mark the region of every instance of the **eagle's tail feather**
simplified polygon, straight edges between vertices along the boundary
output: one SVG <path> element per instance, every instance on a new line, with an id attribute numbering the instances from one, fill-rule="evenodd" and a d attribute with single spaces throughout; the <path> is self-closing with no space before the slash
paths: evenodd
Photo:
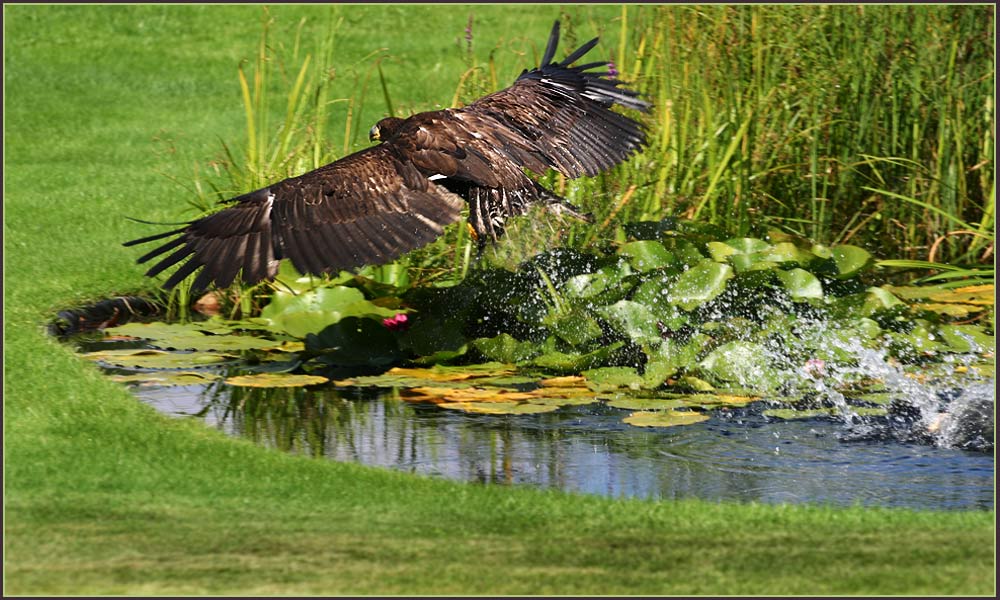
<path id="1" fill-rule="evenodd" d="M 652 105 L 640 99 L 637 91 L 620 87 L 624 82 L 613 77 L 610 71 L 595 72 L 591 69 L 611 67 L 609 62 L 603 61 L 592 62 L 573 67 L 572 64 L 594 48 L 600 39 L 595 38 L 585 43 L 558 63 L 551 62 L 558 44 L 559 32 L 559 22 L 555 21 L 545 53 L 538 68 L 524 72 L 520 77 L 539 78 L 544 77 L 580 90 L 583 95 L 607 107 L 617 104 L 626 108 L 647 112 Z"/>

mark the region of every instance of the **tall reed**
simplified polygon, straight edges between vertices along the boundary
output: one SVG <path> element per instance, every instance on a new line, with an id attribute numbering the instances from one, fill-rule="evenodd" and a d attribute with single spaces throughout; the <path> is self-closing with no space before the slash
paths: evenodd
<path id="1" fill-rule="evenodd" d="M 741 235 L 772 225 L 825 243 L 851 242 L 877 249 L 880 255 L 902 258 L 928 258 L 933 247 L 936 261 L 970 263 L 991 261 L 995 220 L 994 151 L 995 143 L 993 10 L 984 6 L 643 6 L 622 8 L 619 70 L 635 81 L 655 105 L 650 147 L 636 166 L 611 174 L 621 191 L 636 183 L 640 190 L 618 217 L 624 221 L 674 215 L 710 221 Z"/>

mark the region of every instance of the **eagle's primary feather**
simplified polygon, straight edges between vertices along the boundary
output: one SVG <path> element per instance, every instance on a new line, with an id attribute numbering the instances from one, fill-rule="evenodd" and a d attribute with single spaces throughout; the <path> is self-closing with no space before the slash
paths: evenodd
<path id="1" fill-rule="evenodd" d="M 552 168 L 570 178 L 594 175 L 624 161 L 646 143 L 643 125 L 610 109 L 614 105 L 647 112 L 650 106 L 606 71 L 605 61 L 571 66 L 598 43 L 596 37 L 558 63 L 552 62 L 559 39 L 559 21 L 553 27 L 540 67 L 524 71 L 511 86 L 461 108 L 419 113 L 405 119 L 385 118 L 372 128 L 372 137 L 381 143 L 309 172 L 231 199 L 233 206 L 194 221 L 182 228 L 125 243 L 129 246 L 178 236 L 137 259 L 141 263 L 158 259 L 146 274 L 153 277 L 173 265 L 181 265 L 163 285 L 169 289 L 200 269 L 192 287 L 229 286 L 238 276 L 248 284 L 275 277 L 280 260 L 288 258 L 299 272 L 317 274 L 388 262 L 437 238 L 446 226 L 460 219 L 463 203 L 469 203 L 469 221 L 482 243 L 502 236 L 506 219 L 524 213 L 531 205 L 539 202 L 573 211 L 570 205 L 529 177 L 525 171 L 541 174 Z"/>

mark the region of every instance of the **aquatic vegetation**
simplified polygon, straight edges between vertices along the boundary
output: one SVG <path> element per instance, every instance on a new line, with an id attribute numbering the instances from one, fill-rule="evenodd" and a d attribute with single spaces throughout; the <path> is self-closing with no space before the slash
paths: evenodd
<path id="1" fill-rule="evenodd" d="M 946 287 L 877 285 L 877 263 L 867 251 L 851 246 L 826 247 L 775 232 L 766 238 L 715 238 L 713 229 L 686 222 L 672 222 L 645 229 L 651 234 L 589 253 L 563 248 L 537 254 L 512 270 L 482 267 L 454 286 L 395 287 L 347 273 L 328 281 L 302 277 L 285 267 L 259 316 L 234 321 L 216 317 L 188 324 L 132 323 L 104 330 L 108 340 L 142 342 L 133 348 L 101 350 L 86 355 L 112 367 L 137 369 L 162 370 L 217 364 L 246 371 L 223 380 L 226 385 L 316 385 L 331 379 L 337 388 L 383 387 L 403 390 L 402 399 L 471 413 L 515 415 L 554 411 L 563 406 L 600 403 L 622 411 L 625 424 L 664 427 L 702 422 L 714 411 L 753 406 L 772 418 L 837 418 L 843 420 L 905 414 L 898 374 L 931 378 L 933 365 L 945 365 L 971 379 L 994 376 L 993 286 Z"/>

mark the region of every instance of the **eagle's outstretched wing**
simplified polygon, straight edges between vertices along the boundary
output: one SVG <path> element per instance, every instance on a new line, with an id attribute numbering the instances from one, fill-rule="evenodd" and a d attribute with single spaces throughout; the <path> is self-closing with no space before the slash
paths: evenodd
<path id="1" fill-rule="evenodd" d="M 288 257 L 299 272 L 318 274 L 389 261 L 440 236 L 445 226 L 461 218 L 462 199 L 432 182 L 387 145 L 379 145 L 356 153 L 298 177 L 291 178 L 233 199 L 235 205 L 192 222 L 180 229 L 125 243 L 133 245 L 175 236 L 179 236 L 138 259 L 141 264 L 174 250 L 146 272 L 149 277 L 186 260 L 164 285 L 168 290 L 203 266 L 192 287 L 202 290 L 213 282 L 221 288 L 230 285 L 239 274 L 244 282 L 253 283 L 275 276 L 280 259 Z"/>
<path id="2" fill-rule="evenodd" d="M 394 146 L 422 171 L 444 176 L 441 182 L 470 202 L 470 222 L 482 240 L 501 236 L 505 218 L 524 213 L 531 204 L 542 201 L 558 204 L 566 203 L 528 177 L 524 169 L 541 174 L 552 168 L 570 178 L 595 175 L 628 159 L 646 143 L 644 125 L 611 109 L 615 105 L 646 112 L 651 106 L 607 71 L 608 62 L 572 65 L 595 46 L 598 38 L 589 41 L 560 62 L 552 62 L 559 39 L 559 21 L 555 22 L 540 67 L 524 71 L 510 87 L 486 96 L 465 107 L 417 114 L 405 120 L 391 118 L 380 122 L 381 138 Z"/>
<path id="3" fill-rule="evenodd" d="M 593 176 L 624 161 L 647 142 L 642 124 L 609 109 L 614 105 L 646 112 L 651 104 L 639 99 L 636 91 L 620 87 L 625 83 L 612 77 L 605 61 L 572 66 L 598 43 L 598 37 L 589 41 L 558 63 L 552 63 L 559 37 L 559 22 L 555 21 L 540 67 L 522 72 L 512 86 L 484 97 L 456 112 L 460 119 L 475 121 L 493 121 L 501 126 L 492 133 L 497 143 L 514 148 L 528 148 L 528 156 L 518 152 L 518 157 L 526 167 L 538 173 L 531 163 L 543 163 L 568 177 Z"/>
<path id="4" fill-rule="evenodd" d="M 606 71 L 593 71 L 605 62 L 571 66 L 598 43 L 596 37 L 558 63 L 552 62 L 560 34 L 556 21 L 540 66 L 523 72 L 512 86 L 484 97 L 463 108 L 419 113 L 407 119 L 386 118 L 373 127 L 373 136 L 383 142 L 318 169 L 233 199 L 236 205 L 189 223 L 186 227 L 125 243 L 131 245 L 174 238 L 140 258 L 139 263 L 157 259 L 146 275 L 153 276 L 174 265 L 181 264 L 164 285 L 169 289 L 201 268 L 193 287 L 229 286 L 238 275 L 249 284 L 275 276 L 279 260 L 288 258 L 300 272 L 317 274 L 387 262 L 438 237 L 445 226 L 459 219 L 463 199 L 470 203 L 469 220 L 482 242 L 502 236 L 505 219 L 525 212 L 530 205 L 539 202 L 565 206 L 569 204 L 530 178 L 524 170 L 540 173 L 552 168 L 571 178 L 594 175 L 627 159 L 646 142 L 643 125 L 612 110 L 613 105 L 644 111 L 650 106 Z"/>

